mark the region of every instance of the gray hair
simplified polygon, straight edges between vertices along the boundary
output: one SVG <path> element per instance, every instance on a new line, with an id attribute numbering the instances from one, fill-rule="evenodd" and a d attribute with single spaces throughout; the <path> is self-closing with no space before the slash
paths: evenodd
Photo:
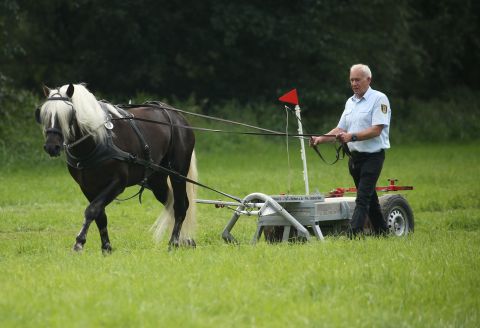
<path id="1" fill-rule="evenodd" d="M 370 69 L 367 65 L 363 64 L 356 64 L 351 66 L 350 71 L 352 71 L 354 69 L 360 69 L 367 77 L 371 78 L 372 76 L 371 70 Z"/>

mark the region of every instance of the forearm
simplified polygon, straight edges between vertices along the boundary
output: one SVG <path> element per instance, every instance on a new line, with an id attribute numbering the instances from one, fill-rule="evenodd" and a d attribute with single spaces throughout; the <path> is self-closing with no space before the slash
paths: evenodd
<path id="1" fill-rule="evenodd" d="M 353 135 L 356 135 L 357 139 L 355 140 L 359 141 L 368 140 L 376 137 L 380 135 L 383 129 L 383 125 L 375 125 L 361 131 L 353 133 L 339 133 L 337 137 L 341 142 L 346 143 L 351 141 Z"/>
<path id="2" fill-rule="evenodd" d="M 338 127 L 336 127 L 326 134 L 327 135 L 331 135 L 335 136 L 340 133 L 345 132 L 346 132 L 346 131 Z"/>
<path id="3" fill-rule="evenodd" d="M 324 135 L 316 137 L 312 137 L 310 141 L 311 144 L 316 145 L 321 143 L 334 142 L 335 142 L 336 138 L 337 135 L 341 133 L 345 132 L 343 129 L 336 127 Z"/>
<path id="4" fill-rule="evenodd" d="M 370 127 L 357 133 L 353 133 L 357 136 L 357 140 L 362 141 L 362 140 L 366 140 L 374 138 L 380 135 L 383 128 L 383 126 L 373 126 L 371 127 Z"/>

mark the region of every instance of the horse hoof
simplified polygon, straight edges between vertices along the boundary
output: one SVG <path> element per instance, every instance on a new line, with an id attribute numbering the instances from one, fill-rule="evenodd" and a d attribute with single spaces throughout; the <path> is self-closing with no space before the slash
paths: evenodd
<path id="1" fill-rule="evenodd" d="M 168 252 L 172 252 L 170 251 L 175 250 L 179 248 L 179 244 L 177 243 L 169 243 L 168 250 Z"/>
<path id="2" fill-rule="evenodd" d="M 187 239 L 185 242 L 186 246 L 194 248 L 196 248 L 196 244 L 194 240 L 195 239 Z"/>
<path id="3" fill-rule="evenodd" d="M 83 250 L 83 244 L 79 243 L 75 243 L 73 247 L 73 249 L 75 252 L 79 252 Z"/>
<path id="4" fill-rule="evenodd" d="M 109 243 L 102 246 L 102 252 L 104 255 L 111 254 L 112 252 L 112 248 L 110 244 Z"/>
<path id="5" fill-rule="evenodd" d="M 173 251 L 171 250 L 177 249 L 181 247 L 196 248 L 196 244 L 194 240 L 192 239 L 185 239 L 178 242 L 173 242 L 169 243 L 168 251 Z"/>

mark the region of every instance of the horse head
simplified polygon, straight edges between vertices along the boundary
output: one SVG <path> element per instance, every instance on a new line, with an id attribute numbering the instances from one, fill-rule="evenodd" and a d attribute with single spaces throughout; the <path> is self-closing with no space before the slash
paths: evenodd
<path id="1" fill-rule="evenodd" d="M 74 92 L 74 86 L 71 84 L 58 88 L 52 90 L 45 86 L 43 88 L 46 100 L 42 106 L 37 108 L 35 113 L 35 117 L 38 123 L 42 125 L 45 138 L 44 150 L 52 157 L 56 157 L 59 156 L 65 141 L 71 138 L 74 132 L 72 127 L 75 119 L 75 113 L 72 101 L 72 97 Z"/>
<path id="2" fill-rule="evenodd" d="M 35 115 L 37 120 L 43 127 L 45 138 L 44 150 L 51 156 L 59 156 L 61 150 L 64 144 L 68 145 L 83 136 L 91 135 L 96 142 L 105 142 L 107 133 L 105 129 L 101 128 L 106 121 L 106 114 L 101 108 L 95 96 L 86 89 L 85 85 L 81 84 L 70 84 L 54 89 L 44 88 L 46 100 L 42 106 L 38 108 Z"/>

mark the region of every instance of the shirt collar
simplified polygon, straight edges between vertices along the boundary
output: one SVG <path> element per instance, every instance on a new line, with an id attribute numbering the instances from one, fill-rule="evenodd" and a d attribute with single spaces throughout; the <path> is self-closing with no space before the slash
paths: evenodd
<path id="1" fill-rule="evenodd" d="M 357 102 L 361 101 L 363 99 L 367 100 L 373 92 L 373 90 L 369 85 L 369 87 L 365 93 L 361 98 L 357 98 L 355 95 L 355 94 L 351 97 L 352 101 Z"/>

